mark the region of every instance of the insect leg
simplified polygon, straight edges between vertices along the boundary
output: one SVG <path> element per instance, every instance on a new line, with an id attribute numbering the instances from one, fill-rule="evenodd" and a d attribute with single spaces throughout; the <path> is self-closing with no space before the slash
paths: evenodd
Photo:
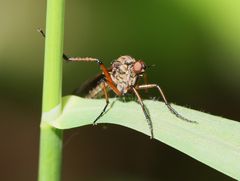
<path id="1" fill-rule="evenodd" d="M 99 60 L 95 58 L 88 57 L 84 58 L 78 57 L 71 57 L 67 59 L 67 61 L 80 62 L 97 62 L 99 64 L 100 68 L 103 72 L 103 73 L 105 76 L 106 81 L 107 83 L 114 92 L 116 94 L 119 96 L 123 95 L 121 93 L 114 84 L 112 80 L 108 70 L 104 64 Z"/>
<path id="2" fill-rule="evenodd" d="M 37 30 L 42 36 L 44 39 L 46 37 L 45 34 L 42 29 L 38 28 Z M 68 56 L 67 58 L 66 54 L 63 53 L 63 59 L 67 61 L 68 60 Z"/>
<path id="3" fill-rule="evenodd" d="M 106 109 L 109 104 L 109 99 L 108 94 L 106 88 L 105 81 L 101 82 L 101 84 L 103 93 L 104 92 L 106 103 L 102 111 L 98 117 L 94 120 L 93 125 L 96 125 L 96 122 L 99 120 L 100 116 L 101 118 L 104 113 L 105 113 Z"/>
<path id="4" fill-rule="evenodd" d="M 144 73 L 143 76 L 144 84 L 148 84 L 149 83 L 147 73 Z M 148 93 L 148 89 L 145 89 L 145 93 Z"/>
<path id="5" fill-rule="evenodd" d="M 190 120 L 184 117 L 175 110 L 168 102 L 162 90 L 159 85 L 155 84 L 148 84 L 144 85 L 141 85 L 136 87 L 136 89 L 144 89 L 157 88 L 161 95 L 166 105 L 170 111 L 172 113 L 177 117 L 185 121 L 192 123 L 198 123 L 198 122 Z"/>
<path id="6" fill-rule="evenodd" d="M 68 62 L 94 62 L 98 63 L 98 66 L 99 64 L 101 71 L 102 69 L 104 76 L 105 74 L 105 78 L 108 84 L 111 88 L 118 96 L 122 95 L 121 93 L 114 84 L 109 73 L 108 69 L 106 67 L 99 59 L 90 57 L 69 57 L 65 54 L 63 52 L 63 59 Z M 38 32 L 44 37 L 45 37 L 45 35 L 42 29 L 37 29 Z"/>
<path id="7" fill-rule="evenodd" d="M 134 92 L 138 99 L 138 101 L 141 106 L 146 119 L 151 133 L 150 139 L 151 137 L 151 139 L 154 138 L 153 131 L 153 127 L 152 122 L 149 115 L 148 114 L 145 108 L 145 106 L 139 94 L 135 88 L 133 86 L 132 88 L 133 92 Z"/>
<path id="8" fill-rule="evenodd" d="M 65 61 L 78 62 L 96 62 L 100 64 L 101 64 L 101 60 L 100 62 L 98 59 L 89 57 L 83 57 L 85 58 L 77 57 L 70 57 L 70 58 L 65 54 L 63 52 L 63 58 Z M 38 32 L 45 38 L 46 36 L 42 29 L 37 29 Z"/>
<path id="9" fill-rule="evenodd" d="M 85 58 L 77 57 L 70 57 L 70 58 L 65 54 L 63 52 L 63 58 L 65 61 L 76 62 L 96 62 L 100 64 L 101 63 L 98 59 L 89 57 L 83 57 Z M 40 28 L 36 30 L 45 38 L 46 36 L 42 29 L 41 30 Z"/>

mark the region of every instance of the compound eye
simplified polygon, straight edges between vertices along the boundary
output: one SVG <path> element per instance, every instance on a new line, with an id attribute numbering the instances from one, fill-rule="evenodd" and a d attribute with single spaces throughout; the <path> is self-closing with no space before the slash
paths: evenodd
<path id="1" fill-rule="evenodd" d="M 136 73 L 141 73 L 143 70 L 143 66 L 141 62 L 139 61 L 138 61 L 134 63 L 133 67 L 133 71 Z"/>

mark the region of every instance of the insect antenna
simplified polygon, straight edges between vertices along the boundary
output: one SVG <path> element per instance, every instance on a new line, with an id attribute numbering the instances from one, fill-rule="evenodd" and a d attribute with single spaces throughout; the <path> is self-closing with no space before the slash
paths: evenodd
<path id="1" fill-rule="evenodd" d="M 147 65 L 146 68 L 151 68 L 157 66 L 154 64 L 150 65 Z"/>

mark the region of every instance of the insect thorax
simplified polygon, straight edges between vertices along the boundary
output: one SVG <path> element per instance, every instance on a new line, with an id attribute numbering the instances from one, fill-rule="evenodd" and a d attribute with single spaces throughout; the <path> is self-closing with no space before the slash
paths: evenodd
<path id="1" fill-rule="evenodd" d="M 128 88 L 135 85 L 137 80 L 137 78 L 136 74 L 133 70 L 133 66 L 136 61 L 135 59 L 129 56 L 121 56 L 113 62 L 112 63 L 112 70 L 110 73 L 111 77 L 117 88 L 122 94 L 125 94 L 128 90 Z"/>

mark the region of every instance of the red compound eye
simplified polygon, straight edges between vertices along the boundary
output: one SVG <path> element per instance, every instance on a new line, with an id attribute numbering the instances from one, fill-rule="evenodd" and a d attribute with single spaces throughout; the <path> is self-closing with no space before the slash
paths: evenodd
<path id="1" fill-rule="evenodd" d="M 141 63 L 143 62 L 138 61 L 136 62 L 135 62 L 133 66 L 133 70 L 135 73 L 139 73 L 143 72 L 144 66 L 145 65 Z"/>

